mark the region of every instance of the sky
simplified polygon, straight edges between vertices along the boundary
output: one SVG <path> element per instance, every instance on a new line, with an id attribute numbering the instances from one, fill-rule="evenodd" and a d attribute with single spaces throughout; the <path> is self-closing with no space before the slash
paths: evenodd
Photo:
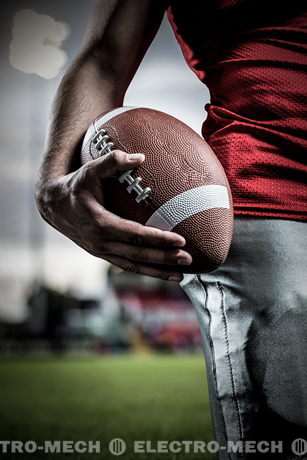
<path id="1" fill-rule="evenodd" d="M 0 185 L 0 317 L 18 318 L 25 312 L 22 300 L 25 290 L 34 278 L 39 279 L 58 289 L 78 289 L 84 296 L 101 290 L 104 265 L 44 223 L 37 212 L 34 201 L 33 187 L 43 153 L 51 102 L 62 75 L 77 51 L 93 4 L 93 0 L 48 0 L 14 0 L 1 5 L 0 18 L 1 33 L 0 52 L 1 71 L 0 80 L 0 152 L 1 158 Z M 165 18 L 161 27 L 126 94 L 124 105 L 149 107 L 164 111 L 182 120 L 199 132 L 205 117 L 204 105 L 209 101 L 209 94 L 207 89 L 187 66 L 168 22 Z M 32 43 L 33 37 L 41 37 L 46 29 L 48 52 L 38 45 L 34 59 Z M 37 68 L 41 76 L 33 73 L 23 73 Z M 53 63 L 58 66 L 55 72 Z M 36 63 L 41 59 L 40 66 Z"/>

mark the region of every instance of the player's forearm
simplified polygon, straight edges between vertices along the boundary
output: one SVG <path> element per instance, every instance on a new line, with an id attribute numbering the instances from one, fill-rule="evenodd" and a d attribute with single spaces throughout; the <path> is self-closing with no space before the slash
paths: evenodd
<path id="1" fill-rule="evenodd" d="M 39 184 L 44 184 L 72 171 L 73 167 L 79 165 L 73 160 L 78 159 L 79 148 L 82 138 L 88 127 L 95 117 L 101 113 L 117 106 L 122 105 L 124 94 L 161 22 L 166 4 L 166 0 L 98 0 L 91 19 L 79 54 L 64 77 L 56 95 L 47 146 L 47 150 L 42 164 Z"/>
<path id="2" fill-rule="evenodd" d="M 78 164 L 78 155 L 80 143 L 86 130 L 95 117 L 102 112 L 122 104 L 123 98 L 123 92 L 116 84 L 110 73 L 102 70 L 99 62 L 95 57 L 83 56 L 75 61 L 63 79 L 58 89 L 54 103 L 52 118 L 48 137 L 46 154 L 42 163 L 39 186 L 62 175 L 68 174 L 73 168 L 73 164 Z"/>

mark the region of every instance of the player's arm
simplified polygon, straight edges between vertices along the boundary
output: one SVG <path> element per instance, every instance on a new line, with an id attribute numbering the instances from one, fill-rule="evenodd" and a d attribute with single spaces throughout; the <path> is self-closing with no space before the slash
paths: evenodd
<path id="1" fill-rule="evenodd" d="M 107 260 L 126 270 L 167 279 L 171 276 L 182 279 L 176 270 L 176 263 L 191 263 L 191 256 L 181 249 L 174 249 L 174 245 L 181 248 L 185 243 L 184 239 L 177 234 L 146 227 L 134 222 L 122 219 L 107 211 L 103 206 L 101 180 L 119 171 L 124 171 L 136 166 L 145 160 L 142 155 L 132 157 L 123 152 L 116 151 L 80 167 L 79 160 L 80 143 L 86 130 L 95 117 L 102 112 L 122 105 L 126 90 L 160 25 L 166 5 L 165 0 L 99 0 L 90 19 L 81 49 L 63 78 L 56 95 L 46 151 L 36 189 L 37 205 L 44 219 L 80 246 L 92 254 Z M 174 264 L 174 272 L 160 270 L 151 264 Z"/>

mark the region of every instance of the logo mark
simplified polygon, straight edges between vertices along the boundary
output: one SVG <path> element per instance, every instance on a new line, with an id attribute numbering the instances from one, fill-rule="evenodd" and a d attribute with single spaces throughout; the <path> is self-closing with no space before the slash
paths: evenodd
<path id="1" fill-rule="evenodd" d="M 126 450 L 126 444 L 123 440 L 119 438 L 114 438 L 116 439 L 111 440 L 109 444 L 109 449 L 110 453 L 116 456 L 119 456 L 123 454 Z"/>
<path id="2" fill-rule="evenodd" d="M 292 442 L 291 447 L 292 452 L 296 455 L 299 456 L 305 455 L 307 452 L 307 442 L 305 439 L 299 438 Z"/>

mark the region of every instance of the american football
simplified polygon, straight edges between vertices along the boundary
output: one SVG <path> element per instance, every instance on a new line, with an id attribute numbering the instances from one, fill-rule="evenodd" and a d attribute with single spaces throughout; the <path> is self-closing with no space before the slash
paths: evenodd
<path id="1" fill-rule="evenodd" d="M 145 153 L 145 160 L 143 164 L 118 176 L 103 181 L 105 201 L 103 206 L 121 217 L 164 230 L 173 231 L 183 236 L 186 240 L 185 250 L 193 256 L 193 263 L 180 269 L 186 273 L 204 273 L 214 270 L 226 260 L 231 241 L 233 228 L 233 213 L 231 191 L 223 167 L 206 141 L 187 125 L 168 114 L 153 109 L 134 107 L 120 107 L 99 116 L 90 126 L 84 138 L 81 151 L 81 160 L 83 164 L 109 152 L 113 149 L 119 149 L 129 153 Z"/>

